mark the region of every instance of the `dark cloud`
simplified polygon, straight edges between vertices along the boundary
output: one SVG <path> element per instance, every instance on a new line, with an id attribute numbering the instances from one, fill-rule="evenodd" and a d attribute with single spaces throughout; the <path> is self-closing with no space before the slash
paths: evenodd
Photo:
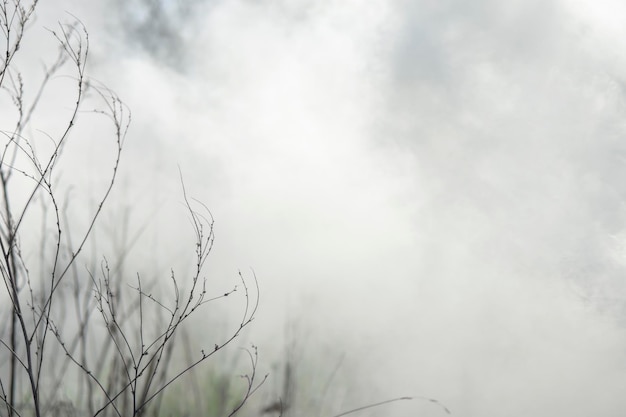
<path id="1" fill-rule="evenodd" d="M 189 64 L 189 55 L 195 52 L 187 47 L 192 38 L 197 35 L 202 24 L 198 17 L 203 16 L 214 2 L 206 0 L 190 0 L 186 1 L 170 0 L 123 0 L 115 2 L 110 10 L 114 12 L 109 15 L 111 28 L 118 40 L 130 48 L 144 53 L 156 62 L 184 71 Z"/>

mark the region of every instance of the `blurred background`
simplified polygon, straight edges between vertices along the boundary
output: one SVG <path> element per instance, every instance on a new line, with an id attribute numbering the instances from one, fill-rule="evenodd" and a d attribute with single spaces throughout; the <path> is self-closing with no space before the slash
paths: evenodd
<path id="1" fill-rule="evenodd" d="M 89 30 L 90 52 L 88 74 L 114 90 L 132 110 L 132 122 L 122 156 L 120 176 L 96 233 L 95 256 L 123 256 L 130 279 L 136 271 L 160 281 L 167 293 L 171 268 L 182 277 L 193 269 L 194 237 L 183 203 L 180 170 L 188 194 L 205 203 L 215 218 L 215 244 L 207 265 L 208 285 L 219 294 L 236 283 L 238 271 L 249 278 L 255 272 L 261 290 L 258 318 L 216 366 L 228 366 L 251 341 L 259 347 L 259 372 L 271 374 L 257 395 L 259 405 L 290 396 L 303 407 L 291 415 L 334 415 L 348 409 L 398 396 L 434 397 L 459 416 L 560 416 L 619 415 L 626 405 L 626 112 L 626 54 L 624 50 L 626 6 L 616 1 L 435 1 L 372 0 L 368 2 L 313 0 L 131 0 L 99 1 L 58 0 L 41 3 L 25 44 L 24 70 L 36 73 L 40 62 L 55 57 L 54 40 L 45 29 L 77 16 Z M 111 142 L 99 126 L 84 122 L 64 168 L 78 205 L 104 186 L 110 171 Z M 198 352 L 238 322 L 242 299 L 222 300 L 197 314 L 186 343 Z M 445 415 L 445 411 L 432 402 L 406 401 L 361 413 L 374 416 Z M 60 100 L 65 92 L 61 87 L 52 100 Z"/>

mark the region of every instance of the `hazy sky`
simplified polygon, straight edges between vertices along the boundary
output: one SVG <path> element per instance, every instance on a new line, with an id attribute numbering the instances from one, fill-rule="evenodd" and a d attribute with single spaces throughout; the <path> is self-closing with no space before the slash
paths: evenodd
<path id="1" fill-rule="evenodd" d="M 154 246 L 138 250 L 137 259 L 151 255 L 166 272 L 188 252 L 177 240 L 187 227 L 177 170 L 180 165 L 189 192 L 209 206 L 216 220 L 216 246 L 208 268 L 213 274 L 230 277 L 254 267 L 263 292 L 258 321 L 249 336 L 268 357 L 283 347 L 270 340 L 283 337 L 285 323 L 296 324 L 298 334 L 332 352 L 319 360 L 330 368 L 344 352 L 357 389 L 381 399 L 409 394 L 438 398 L 459 416 L 619 416 L 626 405 L 626 212 L 626 126 L 624 28 L 626 8 L 617 1 L 411 1 L 241 0 L 199 1 L 187 12 L 170 6 L 168 19 L 146 21 L 140 10 L 114 2 L 58 1 L 41 3 L 41 22 L 63 19 L 65 9 L 80 17 L 90 30 L 92 74 L 115 90 L 133 111 L 133 124 L 127 140 L 121 180 L 110 210 L 133 207 L 137 228 L 147 216 Z M 377 415 L 443 415 L 430 404 L 409 403 L 395 406 Z M 84 168 L 92 180 L 100 175 Z"/>

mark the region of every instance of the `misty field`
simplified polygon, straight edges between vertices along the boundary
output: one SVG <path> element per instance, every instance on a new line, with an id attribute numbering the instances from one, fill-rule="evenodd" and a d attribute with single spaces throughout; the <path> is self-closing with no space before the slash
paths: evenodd
<path id="1" fill-rule="evenodd" d="M 240 416 L 244 417 L 439 416 L 619 416 L 624 408 L 626 383 L 626 193 L 625 6 L 611 0 L 479 2 L 283 0 L 118 0 L 85 2 L 77 0 L 0 0 L 0 130 L 3 139 L 0 173 L 0 416 Z"/>

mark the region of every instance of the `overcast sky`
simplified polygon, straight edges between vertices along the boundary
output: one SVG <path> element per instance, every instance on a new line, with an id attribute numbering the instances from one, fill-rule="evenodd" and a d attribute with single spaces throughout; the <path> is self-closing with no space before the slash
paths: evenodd
<path id="1" fill-rule="evenodd" d="M 178 242 L 188 225 L 182 209 L 178 165 L 183 172 L 188 192 L 208 205 L 216 219 L 216 246 L 208 267 L 211 275 L 230 277 L 254 267 L 263 293 L 258 320 L 249 336 L 269 358 L 280 351 L 286 324 L 298 326 L 293 332 L 330 352 L 318 360 L 330 369 L 345 352 L 347 369 L 366 401 L 410 394 L 438 398 L 459 416 L 619 416 L 626 405 L 626 212 L 626 101 L 625 8 L 619 1 L 410 1 L 242 0 L 198 1 L 187 11 L 169 5 L 166 20 L 147 19 L 131 3 L 59 1 L 41 3 L 41 23 L 66 18 L 65 9 L 82 19 L 91 33 L 91 74 L 114 89 L 133 111 L 133 124 L 127 139 L 121 177 L 110 211 L 132 206 L 136 228 L 148 217 L 152 247 L 137 250 L 137 259 L 151 255 L 165 278 L 188 250 Z M 432 403 L 396 405 L 378 415 L 443 415 Z M 99 177 L 88 165 L 84 177 Z"/>

